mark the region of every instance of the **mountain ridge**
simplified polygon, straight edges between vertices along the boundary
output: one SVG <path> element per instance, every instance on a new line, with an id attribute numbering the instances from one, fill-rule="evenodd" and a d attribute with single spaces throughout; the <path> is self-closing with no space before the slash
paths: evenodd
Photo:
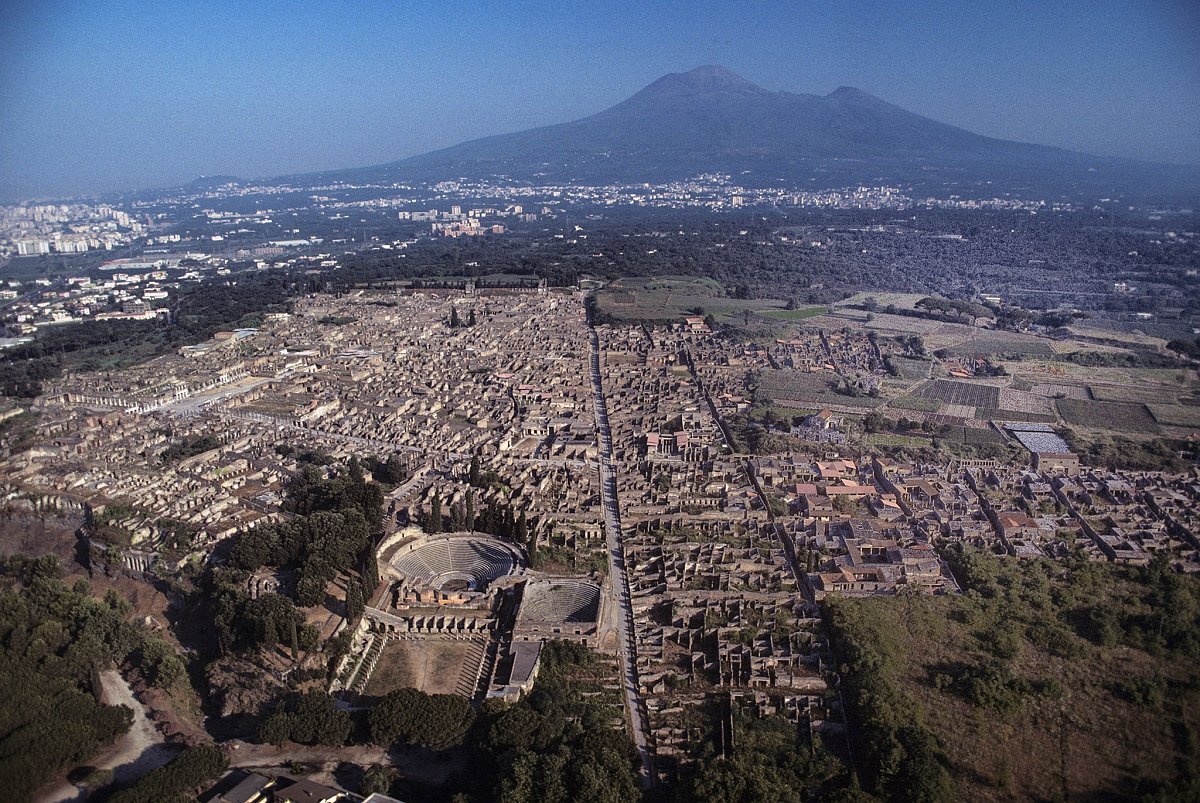
<path id="1" fill-rule="evenodd" d="M 718 65 L 705 65 L 686 72 L 665 74 L 617 104 L 583 118 L 507 134 L 492 135 L 380 165 L 315 174 L 332 180 L 383 181 L 502 178 L 539 183 L 638 183 L 680 179 L 701 173 L 722 172 L 738 175 L 749 186 L 789 184 L 799 187 L 840 186 L 856 183 L 897 183 L 924 188 L 988 188 L 1010 192 L 1129 191 L 1174 180 L 1177 189 L 1198 190 L 1200 170 L 1084 154 L 1049 146 L 998 139 L 925 117 L 851 86 L 840 86 L 826 95 L 769 91 Z"/>

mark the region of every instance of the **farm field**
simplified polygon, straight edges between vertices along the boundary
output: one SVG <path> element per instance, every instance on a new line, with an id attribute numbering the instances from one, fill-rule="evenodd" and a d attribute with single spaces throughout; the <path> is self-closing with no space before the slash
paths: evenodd
<path id="1" fill-rule="evenodd" d="M 889 400 L 887 407 L 902 410 L 908 410 L 922 412 L 937 412 L 942 405 L 935 399 L 909 395 Z"/>
<path id="2" fill-rule="evenodd" d="M 898 446 L 910 448 L 919 448 L 931 446 L 933 440 L 928 437 L 911 436 L 888 433 L 875 433 L 867 435 L 862 438 L 863 444 L 869 447 L 892 446 Z"/>
<path id="3" fill-rule="evenodd" d="M 835 306 L 852 306 L 864 304 L 869 299 L 873 299 L 880 309 L 890 305 L 900 309 L 915 309 L 918 302 L 927 297 L 927 294 L 913 293 L 873 292 L 859 292 L 842 301 L 838 302 Z"/>
<path id="4" fill-rule="evenodd" d="M 1030 391 L 1039 395 L 1051 398 L 1059 397 L 1086 400 L 1093 398 L 1090 389 L 1086 386 L 1056 383 L 1037 383 L 1030 386 Z"/>
<path id="5" fill-rule="evenodd" d="M 995 386 L 939 379 L 930 382 L 913 393 L 917 397 L 935 400 L 945 405 L 993 408 L 999 408 L 1000 388 Z"/>
<path id="6" fill-rule="evenodd" d="M 931 361 L 902 357 L 893 355 L 890 360 L 898 372 L 901 379 L 908 380 L 924 380 L 930 377 L 930 372 L 934 365 Z"/>
<path id="7" fill-rule="evenodd" d="M 1001 388 L 999 395 L 999 408 L 1004 411 L 1032 414 L 1042 416 L 1054 416 L 1055 412 L 1051 399 L 1047 395 L 1033 392 L 1026 392 L 1010 388 Z"/>
<path id="8" fill-rule="evenodd" d="M 1162 425 L 1195 428 L 1200 429 L 1200 407 L 1169 404 L 1146 404 L 1155 419 Z"/>
<path id="9" fill-rule="evenodd" d="M 799 321 L 814 317 L 821 315 L 827 311 L 827 307 L 811 307 L 811 308 L 795 310 L 777 309 L 773 309 L 756 313 L 770 318 L 788 321 Z"/>
<path id="10" fill-rule="evenodd" d="M 948 353 L 959 356 L 1012 355 L 1023 355 L 1048 356 L 1054 354 L 1055 350 L 1050 342 L 1044 339 L 999 332 L 990 332 L 984 335 L 974 337 L 947 348 Z"/>
<path id="11" fill-rule="evenodd" d="M 598 292 L 596 298 L 600 310 L 624 321 L 674 322 L 699 310 L 717 317 L 739 315 L 747 311 L 754 313 L 765 311 L 783 312 L 784 302 L 768 299 L 739 300 L 727 297 L 723 288 L 714 280 L 700 278 L 632 277 L 617 280 Z"/>
<path id="12" fill-rule="evenodd" d="M 877 331 L 882 335 L 929 334 L 935 332 L 947 324 L 926 319 L 877 312 L 873 313 L 872 321 L 866 322 L 867 313 L 841 308 L 835 316 L 829 316 L 832 326 L 844 325 L 845 320 L 853 320 L 863 328 Z M 841 320 L 842 324 L 834 323 Z"/>
<path id="13" fill-rule="evenodd" d="M 1129 402 L 1136 403 L 1150 400 L 1168 402 L 1173 398 L 1165 394 L 1161 394 L 1140 385 L 1090 385 L 1091 397 L 1096 400 L 1110 402 Z"/>
<path id="14" fill-rule="evenodd" d="M 1085 401 L 1070 399 L 1061 399 L 1056 402 L 1059 413 L 1068 424 L 1117 432 L 1131 432 L 1153 434 L 1159 431 L 1158 425 L 1145 404 L 1092 401 Z"/>
<path id="15" fill-rule="evenodd" d="M 800 402 L 800 407 L 819 406 L 837 406 L 870 409 L 880 406 L 886 401 L 881 398 L 845 396 L 834 392 L 831 386 L 838 376 L 829 371 L 814 374 L 788 369 L 763 371 L 759 377 L 756 400 L 770 404 L 790 406 L 787 402 Z"/>
<path id="16" fill-rule="evenodd" d="M 1122 331 L 1117 329 L 1095 326 L 1088 326 L 1085 322 L 1067 327 L 1072 334 L 1084 338 L 1093 338 L 1111 341 L 1117 343 L 1154 348 L 1162 348 L 1166 341 L 1161 338 L 1152 336 L 1139 331 Z"/>

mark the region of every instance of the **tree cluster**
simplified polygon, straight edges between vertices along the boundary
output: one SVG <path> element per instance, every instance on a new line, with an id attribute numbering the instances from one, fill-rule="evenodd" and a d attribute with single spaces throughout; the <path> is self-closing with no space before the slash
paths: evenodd
<path id="1" fill-rule="evenodd" d="M 154 770 L 141 777 L 134 785 L 124 790 L 119 791 L 109 798 L 109 803 L 189 803 L 196 800 L 196 796 L 224 773 L 229 763 L 220 748 L 211 744 L 187 748 L 164 766 Z"/>
<path id="2" fill-rule="evenodd" d="M 396 744 L 416 745 L 437 751 L 445 750 L 462 744 L 475 718 L 475 713 L 468 700 L 458 696 L 442 694 L 429 695 L 415 689 L 405 688 L 388 693 L 371 708 L 368 718 L 371 740 L 381 746 L 390 747 Z"/>
<path id="3" fill-rule="evenodd" d="M 705 755 L 701 757 L 693 771 L 683 777 L 675 795 L 676 800 L 702 800 L 712 803 L 798 803 L 826 795 L 833 787 L 844 785 L 844 768 L 818 745 L 808 745 L 795 724 L 780 716 L 753 717 L 734 710 L 732 720 L 733 725 L 732 756 Z"/>
<path id="4" fill-rule="evenodd" d="M 342 746 L 349 740 L 353 724 L 350 713 L 336 709 L 333 699 L 318 689 L 300 695 L 263 720 L 258 731 L 258 737 L 261 742 L 281 746 L 287 741 L 310 745 Z"/>
<path id="5" fill-rule="evenodd" d="M 131 606 L 111 590 L 103 601 L 93 598 L 85 580 L 68 589 L 59 578 L 61 568 L 52 556 L 32 560 L 18 556 L 0 562 L 0 676 L 0 767 L 0 781 L 9 800 L 29 800 L 39 786 L 63 770 L 83 762 L 127 731 L 133 720 L 128 707 L 101 705 L 94 694 L 98 672 L 114 664 L 136 666 L 152 684 L 167 688 L 179 680 L 185 671 L 183 662 L 169 645 L 127 620 Z"/>

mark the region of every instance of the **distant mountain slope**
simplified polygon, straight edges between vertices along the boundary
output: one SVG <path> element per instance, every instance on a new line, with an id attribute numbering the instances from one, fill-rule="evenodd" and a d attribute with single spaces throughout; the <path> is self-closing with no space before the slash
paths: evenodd
<path id="1" fill-rule="evenodd" d="M 685 73 L 668 74 L 619 104 L 581 120 L 479 139 L 385 165 L 319 174 L 323 177 L 359 181 L 472 178 L 500 175 L 525 181 L 606 183 L 671 180 L 708 172 L 728 172 L 749 186 L 785 185 L 823 187 L 862 182 L 902 182 L 929 189 L 949 186 L 994 187 L 997 192 L 1031 190 L 1054 193 L 1110 191 L 1114 193 L 1200 189 L 1200 170 L 1090 156 L 1060 149 L 991 138 L 914 114 L 857 89 L 844 86 L 824 96 L 768 91 L 719 66 L 704 66 Z"/>

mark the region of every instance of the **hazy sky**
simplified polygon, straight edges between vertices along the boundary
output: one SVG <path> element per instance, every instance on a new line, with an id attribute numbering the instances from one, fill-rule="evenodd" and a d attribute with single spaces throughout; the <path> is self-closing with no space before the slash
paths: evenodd
<path id="1" fill-rule="evenodd" d="M 95 0 L 0 0 L 0 199 L 177 184 L 206 173 L 251 177 L 380 163 L 471 138 L 581 117 L 618 102 L 661 75 L 716 62 L 769 89 L 825 94 L 842 84 L 856 86 L 919 113 L 985 134 L 1111 155 L 1200 164 L 1200 4 L 1192 0 L 1016 0 L 717 2 L 459 2 L 296 0 L 292 2 L 99 2 Z"/>

